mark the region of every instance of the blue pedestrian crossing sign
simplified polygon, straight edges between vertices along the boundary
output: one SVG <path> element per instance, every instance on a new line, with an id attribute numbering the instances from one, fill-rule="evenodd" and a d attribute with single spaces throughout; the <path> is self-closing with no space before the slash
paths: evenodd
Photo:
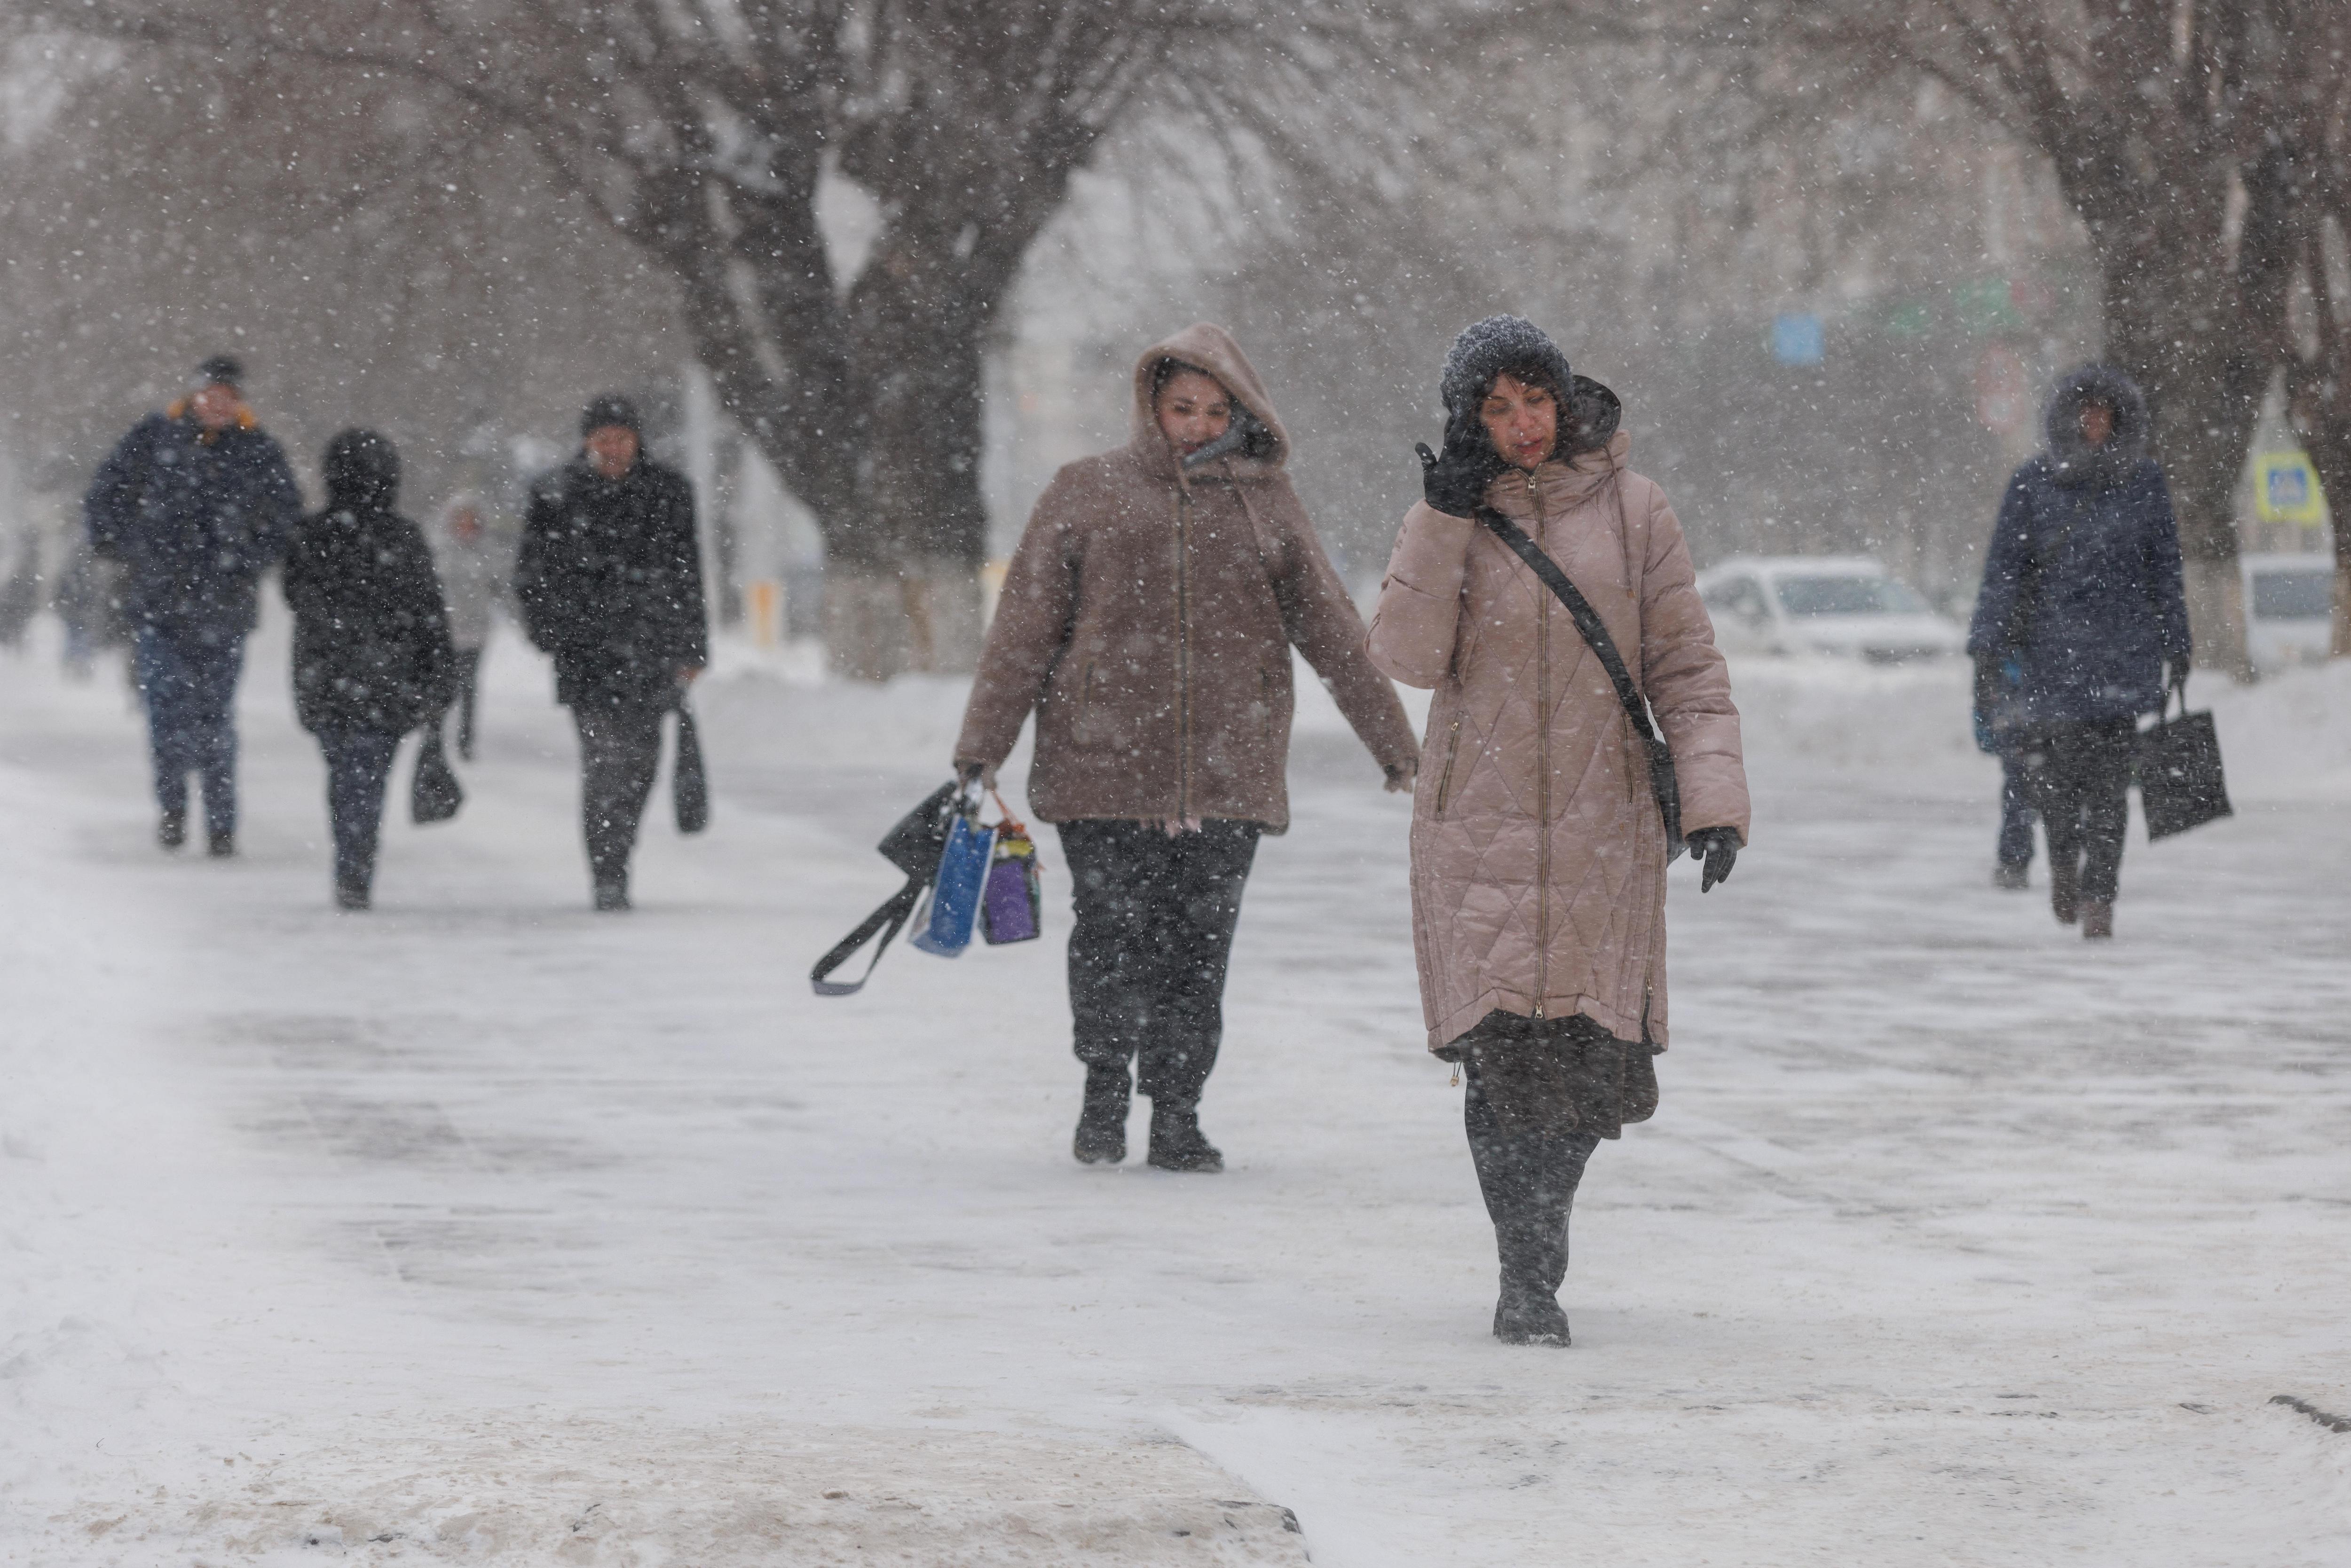
<path id="1" fill-rule="evenodd" d="M 2254 484 L 2255 512 L 2261 520 L 2315 527 L 2325 521 L 2325 506 L 2315 471 L 2305 455 L 2297 451 L 2261 455 L 2255 461 Z"/>

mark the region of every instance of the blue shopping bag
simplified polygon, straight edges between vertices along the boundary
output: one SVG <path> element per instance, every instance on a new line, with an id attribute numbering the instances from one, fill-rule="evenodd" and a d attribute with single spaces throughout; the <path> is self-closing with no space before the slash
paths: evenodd
<path id="1" fill-rule="evenodd" d="M 921 951 L 946 957 L 958 956 L 970 943 L 993 853 L 996 829 L 980 825 L 974 806 L 966 806 L 953 820 L 925 911 L 909 942 Z"/>

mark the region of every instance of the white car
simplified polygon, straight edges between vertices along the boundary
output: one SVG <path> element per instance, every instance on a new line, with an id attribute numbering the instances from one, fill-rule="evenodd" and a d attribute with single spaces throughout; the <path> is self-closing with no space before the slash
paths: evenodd
<path id="1" fill-rule="evenodd" d="M 2334 563 L 2332 554 L 2250 554 L 2240 558 L 2245 588 L 2248 647 L 2253 664 L 2261 670 L 2274 670 L 2298 663 L 2325 661 L 2329 655 Z"/>
<path id="2" fill-rule="evenodd" d="M 1719 645 L 1731 653 L 1828 653 L 1888 664 L 1964 653 L 1966 634 L 1960 624 L 1937 612 L 1919 592 L 1891 575 L 1881 562 L 1868 557 L 1737 557 L 1700 572 L 1697 583 L 1712 619 Z"/>

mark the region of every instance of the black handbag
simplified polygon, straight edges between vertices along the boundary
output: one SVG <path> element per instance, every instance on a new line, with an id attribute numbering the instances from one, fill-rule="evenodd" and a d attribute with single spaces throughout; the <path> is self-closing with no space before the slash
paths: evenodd
<path id="1" fill-rule="evenodd" d="M 1646 751 L 1650 782 L 1665 830 L 1669 861 L 1683 845 L 1677 779 L 1670 747 L 1655 725 L 1646 703 L 1639 692 L 1601 618 L 1556 563 L 1516 524 L 1495 508 L 1480 507 L 1476 518 L 1520 557 L 1568 611 L 1578 630 L 1606 672 L 1635 734 Z"/>
<path id="2" fill-rule="evenodd" d="M 2150 841 L 2160 840 L 2234 813 L 2228 797 L 2215 725 L 2210 711 L 2188 713 L 2183 685 L 2177 687 L 2181 712 L 2177 718 L 2167 718 L 2168 697 L 2154 726 L 2137 734 L 2133 765 Z"/>
<path id="3" fill-rule="evenodd" d="M 936 789 L 896 824 L 879 844 L 879 852 L 907 876 L 904 885 L 819 960 L 810 975 L 814 993 L 821 998 L 854 995 L 864 987 L 892 940 L 896 936 L 934 881 L 956 813 L 962 787 L 953 779 Z M 828 977 L 878 933 L 880 937 L 864 974 L 853 982 L 834 982 Z"/>
<path id="4" fill-rule="evenodd" d="M 411 808 L 413 822 L 425 825 L 455 818 L 464 801 L 464 790 L 445 754 L 440 718 L 438 715 L 425 728 L 412 779 Z"/>
<path id="5" fill-rule="evenodd" d="M 674 810 L 676 827 L 682 834 L 697 834 L 707 829 L 709 818 L 709 800 L 704 755 L 698 740 L 698 729 L 694 714 L 682 695 L 677 705 L 677 750 L 673 777 Z"/>

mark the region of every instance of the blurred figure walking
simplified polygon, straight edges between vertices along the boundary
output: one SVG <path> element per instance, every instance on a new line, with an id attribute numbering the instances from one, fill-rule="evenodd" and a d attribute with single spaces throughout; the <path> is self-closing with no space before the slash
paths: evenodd
<path id="1" fill-rule="evenodd" d="M 1171 1171 L 1217 1172 L 1223 1158 L 1198 1128 L 1197 1103 L 1220 1047 L 1223 988 L 1241 899 L 1260 833 L 1285 831 L 1293 644 L 1320 674 L 1394 789 L 1409 789 L 1417 752 L 1398 696 L 1366 658 L 1364 627 L 1284 473 L 1290 443 L 1255 371 L 1222 328 L 1193 326 L 1144 351 L 1134 371 L 1132 439 L 1123 447 L 1064 465 L 1038 502 L 1009 567 L 955 750 L 959 774 L 993 776 L 1034 710 L 1038 733 L 1028 796 L 1037 816 L 1056 824 L 1073 877 L 1076 910 L 1068 958 L 1075 1051 L 1088 1076 L 1072 1151 L 1081 1163 L 1122 1162 L 1130 1095 L 1136 1087 L 1152 1101 L 1149 1163 Z"/>
<path id="2" fill-rule="evenodd" d="M 529 639 L 555 661 L 558 701 L 571 708 L 582 746 L 582 825 L 598 911 L 629 909 L 629 866 L 643 813 L 657 771 L 663 718 L 708 662 L 706 614 L 692 490 L 685 477 L 643 455 L 640 417 L 628 399 L 609 393 L 590 402 L 581 417 L 582 450 L 570 463 L 534 482 L 511 583 L 515 601 Z"/>
<path id="3" fill-rule="evenodd" d="M 2022 666 L 2014 658 L 2001 661 L 1997 687 L 1990 694 L 1980 693 L 1973 713 L 1973 728 L 1979 750 L 2001 759 L 2002 779 L 1993 883 L 2001 890 L 2020 891 L 2029 888 L 2029 868 L 2034 853 L 2034 815 L 2028 781 L 2017 744 L 2019 737 L 2012 729 L 1994 730 L 1995 715 L 1985 700 L 1988 695 L 1995 704 L 2011 697 L 2022 680 Z"/>
<path id="4" fill-rule="evenodd" d="M 1678 520 L 1657 484 L 1631 471 L 1616 394 L 1572 372 L 1565 355 L 1531 321 L 1503 315 L 1472 324 L 1451 345 L 1439 384 L 1447 416 L 1442 455 L 1424 454 L 1424 499 L 1405 515 L 1369 632 L 1373 661 L 1400 683 L 1434 691 L 1426 755 L 1437 782 L 1416 792 L 1410 848 L 1416 940 L 1429 1050 L 1466 1072 L 1466 1134 L 1497 1243 L 1500 1284 L 1492 1333 L 1506 1343 L 1567 1346 L 1571 1332 L 1556 1295 L 1566 1277 L 1571 1206 L 1591 1153 L 1656 1106 L 1653 1053 L 1667 1048 L 1666 870 L 1684 850 L 1705 862 L 1700 891 L 1729 876 L 1750 828 L 1739 716 Z M 1592 639 L 1518 549 L 1479 520 L 1479 513 L 1500 513 L 1579 590 L 1671 747 L 1684 838 L 1669 841 L 1646 746 Z"/>
<path id="5" fill-rule="evenodd" d="M 462 760 L 474 758 L 480 664 L 493 622 L 495 607 L 504 590 L 515 559 L 510 538 L 494 532 L 486 502 L 477 492 L 465 490 L 444 503 L 434 546 L 448 604 L 450 631 L 456 654 L 456 750 Z"/>
<path id="6" fill-rule="evenodd" d="M 332 438 L 323 458 L 328 506 L 298 525 L 286 556 L 281 584 L 295 622 L 292 674 L 298 721 L 317 737 L 328 767 L 328 800 L 334 847 L 334 893 L 339 907 L 351 911 L 369 908 L 389 772 L 401 739 L 409 731 L 438 721 L 454 695 L 456 664 L 440 581 L 418 525 L 395 511 L 401 465 L 392 444 L 373 431 L 352 428 Z"/>
<path id="7" fill-rule="evenodd" d="M 2091 939 L 2110 938 L 2126 832 L 2137 716 L 2162 711 L 2168 690 L 2184 690 L 2192 653 L 2176 520 L 2161 469 L 2147 453 L 2151 427 L 2144 396 L 2131 378 L 2109 367 L 2085 364 L 2061 380 L 2043 414 L 2047 448 L 2018 468 L 2009 483 L 1995 528 L 1968 644 L 1977 666 L 1977 702 L 2014 748 L 2048 842 L 2053 914 Z M 2020 674 L 2011 685 L 2001 667 L 2011 660 Z"/>
<path id="8" fill-rule="evenodd" d="M 209 851 L 217 857 L 234 853 L 237 822 L 234 703 L 246 638 L 257 620 L 258 578 L 276 561 L 301 509 L 300 495 L 278 444 L 264 432 L 240 392 L 244 369 L 235 359 L 218 355 L 201 363 L 192 394 L 140 421 L 101 465 L 84 499 L 84 517 L 94 553 L 125 568 L 125 612 L 133 635 L 134 670 L 147 707 L 162 844 L 175 851 L 185 840 L 190 773 L 201 774 Z"/>

